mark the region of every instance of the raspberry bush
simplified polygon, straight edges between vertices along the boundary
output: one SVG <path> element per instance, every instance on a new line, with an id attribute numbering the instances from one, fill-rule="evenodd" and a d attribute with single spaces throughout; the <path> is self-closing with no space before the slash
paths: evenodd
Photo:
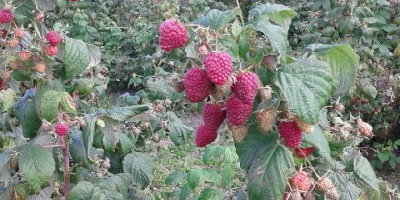
<path id="1" fill-rule="evenodd" d="M 356 117 L 348 120 L 347 129 L 349 137 L 345 139 L 337 139 L 336 127 L 332 127 L 326 115 L 331 106 L 336 113 L 346 112 L 344 106 L 339 104 L 340 96 L 346 96 L 355 82 L 359 59 L 351 45 L 345 43 L 331 44 L 309 44 L 293 53 L 288 39 L 291 21 L 296 15 L 295 11 L 283 5 L 266 3 L 254 6 L 247 13 L 243 13 L 239 7 L 227 11 L 211 10 L 205 17 L 183 25 L 191 37 L 184 48 L 187 56 L 197 68 L 190 68 L 182 75 L 185 83 L 185 89 L 176 92 L 184 92 L 188 100 L 195 103 L 205 103 L 203 110 L 206 124 L 197 129 L 195 142 L 198 147 L 204 147 L 227 136 L 219 133 L 219 137 L 205 137 L 211 105 L 218 104 L 226 104 L 226 124 L 235 142 L 236 151 L 240 159 L 240 165 L 247 173 L 247 194 L 250 199 L 314 199 L 322 198 L 350 200 L 365 197 L 376 199 L 387 195 L 382 193 L 381 184 L 367 159 L 363 157 L 357 145 L 341 149 L 330 149 L 335 140 L 345 143 L 368 140 L 372 130 L 370 126 Z M 316 189 L 316 184 L 324 177 L 329 177 L 332 183 L 327 190 Z M 193 70 L 198 71 L 202 78 L 191 83 Z M 181 195 L 188 190 L 182 187 Z M 189 178 L 188 185 L 194 184 Z M 199 98 L 193 99 L 196 94 Z"/>

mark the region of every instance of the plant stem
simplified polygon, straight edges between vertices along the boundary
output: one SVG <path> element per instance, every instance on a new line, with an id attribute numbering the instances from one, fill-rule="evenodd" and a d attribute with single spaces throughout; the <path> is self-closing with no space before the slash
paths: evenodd
<path id="1" fill-rule="evenodd" d="M 69 161 L 70 163 L 69 156 L 68 146 L 67 143 L 65 141 L 65 136 L 62 136 L 61 139 L 62 150 L 63 154 L 64 166 L 64 195 L 66 200 L 68 199 L 69 188 L 70 182 L 69 177 Z"/>
<path id="2" fill-rule="evenodd" d="M 240 10 L 240 17 L 242 25 L 243 27 L 244 25 L 244 19 L 242 11 L 240 7 L 240 3 L 239 0 L 236 0 L 237 6 Z"/>

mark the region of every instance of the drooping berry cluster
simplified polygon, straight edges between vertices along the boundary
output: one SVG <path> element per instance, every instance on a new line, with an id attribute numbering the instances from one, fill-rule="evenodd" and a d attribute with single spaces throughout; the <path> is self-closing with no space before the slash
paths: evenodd
<path id="1" fill-rule="evenodd" d="M 200 126 L 197 131 L 196 133 L 195 142 L 198 147 L 203 147 L 213 142 L 217 137 L 217 131 L 225 119 L 226 115 L 225 106 L 224 104 L 215 104 L 208 102 L 204 105 L 203 110 L 203 115 L 204 125 Z"/>
<path id="2" fill-rule="evenodd" d="M 60 38 L 58 33 L 54 31 L 49 31 L 51 32 L 46 33 L 46 39 L 49 44 L 49 46 L 46 46 L 45 49 L 45 53 L 50 57 L 55 56 L 58 52 L 58 47 L 57 47 L 60 42 Z"/>

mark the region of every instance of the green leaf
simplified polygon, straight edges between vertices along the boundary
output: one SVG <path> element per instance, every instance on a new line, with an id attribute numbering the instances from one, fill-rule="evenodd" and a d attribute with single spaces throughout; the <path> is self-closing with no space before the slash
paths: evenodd
<path id="1" fill-rule="evenodd" d="M 278 144 L 278 134 L 270 132 L 269 135 L 264 135 L 257 132 L 249 132 L 243 142 L 237 143 L 235 144 L 240 160 L 241 167 L 246 170 L 249 178 L 248 187 L 248 191 L 249 199 L 283 199 L 283 196 L 289 177 L 294 170 L 294 163 L 292 154 L 285 146 Z"/>
<path id="2" fill-rule="evenodd" d="M 71 157 L 75 163 L 84 163 L 84 164 L 88 163 L 88 159 L 85 147 L 83 141 L 82 136 L 82 132 L 74 130 L 72 130 L 70 135 L 70 139 L 72 142 L 70 143 L 69 150 Z"/>
<path id="3" fill-rule="evenodd" d="M 231 56 L 233 61 L 236 62 L 239 54 L 239 50 L 238 46 L 236 42 L 233 38 L 227 37 L 223 38 L 222 37 L 219 41 L 218 39 L 218 48 L 220 51 L 224 51 L 224 50 L 228 52 Z"/>
<path id="4" fill-rule="evenodd" d="M 171 140 L 173 141 L 175 145 L 180 145 L 185 143 L 188 138 L 188 133 L 192 132 L 193 130 L 192 128 L 187 126 L 179 117 L 177 117 L 175 113 L 171 111 L 166 112 L 168 120 L 169 121 L 170 135 Z"/>
<path id="5" fill-rule="evenodd" d="M 332 92 L 332 75 L 328 64 L 322 61 L 310 58 L 298 62 L 287 65 L 279 70 L 278 75 L 278 83 L 283 93 L 285 98 L 294 112 L 296 114 L 307 123 L 314 124 L 318 121 L 319 111 L 327 102 Z"/>
<path id="6" fill-rule="evenodd" d="M 225 187 L 230 187 L 232 183 L 233 178 L 235 173 L 234 167 L 231 165 L 228 164 L 224 166 L 221 173 L 222 179 L 223 182 Z"/>
<path id="7" fill-rule="evenodd" d="M 6 90 L 0 93 L 0 100 L 2 104 L 3 111 L 7 111 L 12 105 L 14 101 L 14 99 L 16 95 L 14 91 L 15 90 L 9 89 Z"/>
<path id="8" fill-rule="evenodd" d="M 83 41 L 70 38 L 67 37 L 65 47 L 65 53 L 64 60 L 66 75 L 67 78 L 74 78 L 74 77 L 83 73 L 88 66 L 90 61 L 89 50 L 87 46 Z"/>
<path id="9" fill-rule="evenodd" d="M 41 126 L 42 122 L 36 110 L 35 104 L 31 98 L 29 98 L 17 107 L 13 108 L 16 110 L 14 112 L 17 119 L 21 124 L 24 137 L 28 138 L 32 138 L 36 137 L 37 133 L 37 131 Z"/>
<path id="10" fill-rule="evenodd" d="M 125 155 L 129 153 L 134 146 L 134 144 L 132 140 L 125 134 L 119 134 L 119 139 L 121 144 L 122 154 Z"/>
<path id="11" fill-rule="evenodd" d="M 330 154 L 330 149 L 328 141 L 326 137 L 321 128 L 317 125 L 314 127 L 314 131 L 310 134 L 303 134 L 303 140 L 311 144 L 317 148 L 320 155 L 325 159 L 326 159 L 331 166 L 334 166 L 335 163 Z"/>
<path id="12" fill-rule="evenodd" d="M 207 16 L 209 19 L 210 23 L 210 27 L 215 30 L 217 30 L 222 28 L 225 26 L 232 20 L 241 13 L 240 9 L 236 7 L 236 8 L 226 11 L 222 11 L 214 9 L 209 12 Z"/>
<path id="13" fill-rule="evenodd" d="M 71 200 L 101 200 L 105 199 L 110 200 L 123 200 L 125 199 L 123 195 L 116 191 L 112 189 L 108 188 L 104 188 L 98 187 L 91 183 L 86 181 L 81 181 L 71 190 L 70 195 L 68 199 Z"/>
<path id="14" fill-rule="evenodd" d="M 238 20 L 235 20 L 233 24 L 232 25 L 231 29 L 231 33 L 234 38 L 238 38 L 239 37 L 242 30 L 243 29 Z"/>
<path id="15" fill-rule="evenodd" d="M 60 94 L 61 98 L 60 105 L 62 109 L 66 112 L 74 114 L 76 114 L 77 111 L 76 106 L 74 102 L 72 97 L 67 92 L 63 92 Z"/>
<path id="16" fill-rule="evenodd" d="M 371 188 L 377 191 L 379 191 L 379 181 L 377 178 L 373 168 L 372 167 L 369 162 L 365 157 L 361 156 L 356 156 L 353 161 L 354 178 L 354 182 L 367 188 Z"/>
<path id="17" fill-rule="evenodd" d="M 149 78 L 146 82 L 146 86 L 145 90 L 149 96 L 149 99 L 165 99 L 175 95 L 176 93 L 176 91 L 174 89 L 168 82 L 165 78 L 161 77 L 156 77 L 154 78 Z"/>
<path id="18" fill-rule="evenodd" d="M 332 45 L 328 45 L 315 44 L 307 46 L 307 48 L 311 49 L 319 58 L 329 63 L 330 65 L 336 87 L 335 95 L 340 95 L 346 93 L 349 89 L 354 83 L 356 79 L 356 75 L 359 65 L 359 59 L 357 55 L 351 47 L 350 45 L 346 44 Z"/>
<path id="19" fill-rule="evenodd" d="M 148 110 L 151 106 L 151 104 L 140 104 L 142 105 L 127 106 L 123 107 L 119 107 L 106 110 L 106 115 L 107 117 L 120 122 L 124 122 L 130 118 L 134 116 L 144 112 Z"/>
<path id="20" fill-rule="evenodd" d="M 383 152 L 378 152 L 377 154 L 379 159 L 381 162 L 385 162 L 389 160 L 389 158 L 390 152 L 386 151 L 381 151 Z"/>
<path id="21" fill-rule="evenodd" d="M 207 181 L 208 182 L 212 182 L 215 184 L 219 184 L 221 181 L 221 177 L 214 169 L 209 169 L 207 168 L 203 169 L 191 169 L 187 175 L 187 181 L 189 185 L 192 189 L 194 189 L 198 186 L 203 184 Z"/>
<path id="22" fill-rule="evenodd" d="M 180 194 L 180 200 L 185 200 L 189 197 L 191 190 L 191 188 L 187 182 L 182 188 Z"/>
<path id="23" fill-rule="evenodd" d="M 42 12 L 46 12 L 50 10 L 54 10 L 55 9 L 55 5 L 52 0 L 35 0 L 36 8 Z"/>
<path id="24" fill-rule="evenodd" d="M 100 128 L 100 129 L 103 134 L 103 139 L 102 139 L 104 147 L 104 150 L 115 153 L 115 149 L 118 142 L 119 142 L 120 136 L 119 138 L 120 132 L 118 131 L 114 131 L 115 126 L 113 126 L 113 124 L 109 122 L 111 120 L 107 120 L 105 126 L 106 127 Z"/>
<path id="25" fill-rule="evenodd" d="M 269 20 L 283 27 L 286 31 L 287 32 L 291 23 L 292 19 L 296 16 L 296 12 L 290 8 L 280 4 L 274 4 L 266 3 L 261 5 L 257 6 L 249 11 L 249 19 L 253 19 L 258 17 L 262 15 L 264 15 L 268 16 Z"/>
<path id="26" fill-rule="evenodd" d="M 9 180 L 12 178 L 11 175 L 9 168 L 9 162 L 11 158 L 12 151 L 10 150 L 8 151 L 2 152 L 0 155 L 0 179 L 2 182 L 4 181 L 4 185 L 7 186 L 8 186 L 8 181 L 5 181 L 5 180 Z M 2 197 L 1 194 L 0 192 L 0 197 Z"/>
<path id="27" fill-rule="evenodd" d="M 39 115 L 48 121 L 53 121 L 58 115 L 61 98 L 60 92 L 53 90 L 48 90 L 45 88 L 41 88 L 38 92 L 35 97 L 35 102 L 37 111 Z"/>
<path id="28" fill-rule="evenodd" d="M 88 53 L 89 57 L 89 62 L 88 67 L 94 67 L 101 63 L 101 52 L 99 47 L 89 44 L 87 44 Z"/>
<path id="29" fill-rule="evenodd" d="M 332 181 L 335 185 L 337 189 L 340 194 L 340 200 L 353 200 L 357 199 L 361 196 L 362 192 L 362 190 L 355 185 L 350 179 L 350 174 L 343 172 L 331 172 L 330 175 L 329 175 Z"/>
<path id="30" fill-rule="evenodd" d="M 184 179 L 185 177 L 186 179 L 186 173 L 181 172 L 179 171 L 175 171 L 175 172 L 169 175 L 165 180 L 165 184 L 169 185 L 178 183 Z"/>
<path id="31" fill-rule="evenodd" d="M 153 171 L 154 163 L 152 159 L 150 158 L 148 154 L 137 152 L 136 152 L 126 155 L 123 161 L 123 172 L 131 174 L 131 181 L 135 184 L 139 186 L 143 189 L 149 185 L 153 177 Z"/>
<path id="32" fill-rule="evenodd" d="M 38 145 L 32 145 L 26 150 L 22 152 L 19 161 L 19 167 L 23 174 L 23 177 L 27 180 L 28 184 L 32 187 L 35 193 L 39 193 L 42 185 L 46 184 L 51 176 L 52 176 L 55 169 L 55 162 L 53 158 L 51 153 L 44 148 Z"/>
<path id="33" fill-rule="evenodd" d="M 207 189 L 204 189 L 201 195 L 198 199 L 199 200 L 223 200 L 224 198 L 224 193 L 218 190 L 213 189 L 209 188 L 205 188 Z"/>
<path id="34" fill-rule="evenodd" d="M 16 69 L 15 71 L 14 69 L 12 73 L 11 71 L 11 76 L 14 80 L 19 81 L 28 81 L 30 77 L 30 76 L 29 72 L 27 72 L 21 69 Z"/>
<path id="35" fill-rule="evenodd" d="M 85 122 L 86 126 L 83 129 L 83 142 L 86 150 L 86 154 L 88 157 L 91 148 L 93 144 L 93 141 L 95 132 L 95 128 L 96 122 L 98 118 L 92 115 L 86 114 L 84 117 Z"/>
<path id="36" fill-rule="evenodd" d="M 267 17 L 261 17 L 256 20 L 255 20 L 252 25 L 256 30 L 261 32 L 268 38 L 270 43 L 271 43 L 272 47 L 278 51 L 280 57 L 286 57 L 287 52 L 289 48 L 289 43 L 287 37 L 287 31 L 285 31 L 285 29 L 278 25 L 273 24 L 269 22 Z"/>

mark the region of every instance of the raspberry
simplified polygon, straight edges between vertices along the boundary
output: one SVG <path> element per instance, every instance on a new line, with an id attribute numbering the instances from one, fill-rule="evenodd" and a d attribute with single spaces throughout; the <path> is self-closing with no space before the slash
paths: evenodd
<path id="1" fill-rule="evenodd" d="M 306 172 L 302 171 L 299 172 L 293 176 L 290 180 L 291 185 L 296 188 L 302 191 L 306 191 L 310 189 L 312 185 L 310 178 L 308 177 Z"/>
<path id="2" fill-rule="evenodd" d="M 58 48 L 55 46 L 46 46 L 45 49 L 45 53 L 50 57 L 57 55 L 58 51 Z"/>
<path id="3" fill-rule="evenodd" d="M 254 73 L 249 72 L 245 73 L 242 73 L 236 76 L 236 83 L 232 86 L 232 90 L 236 97 L 245 103 L 251 103 L 255 100 L 254 99 L 257 94 L 258 87 L 260 83 L 258 76 Z"/>
<path id="4" fill-rule="evenodd" d="M 301 158 L 305 158 L 312 154 L 315 148 L 313 147 L 309 147 L 307 148 L 296 148 L 295 151 L 296 155 Z"/>
<path id="5" fill-rule="evenodd" d="M 29 60 L 31 55 L 30 54 L 30 53 L 26 51 L 23 51 L 19 52 L 19 57 L 21 61 L 25 61 Z"/>
<path id="6" fill-rule="evenodd" d="M 205 125 L 206 125 L 211 128 L 217 130 L 221 125 L 225 119 L 226 115 L 225 105 L 223 104 L 212 104 L 207 102 L 204 106 L 203 109 L 203 117 Z"/>
<path id="7" fill-rule="evenodd" d="M 289 193 L 285 193 L 284 198 L 284 200 L 301 200 L 303 199 L 301 195 L 300 191 L 293 191 Z"/>
<path id="8" fill-rule="evenodd" d="M 201 125 L 197 130 L 195 138 L 195 143 L 197 147 L 204 147 L 209 144 L 213 142 L 214 142 L 217 137 L 217 131 L 205 125 Z"/>
<path id="9" fill-rule="evenodd" d="M 10 23 L 12 21 L 13 17 L 13 12 L 9 9 L 4 9 L 4 8 L 0 10 L 0 24 L 5 23 Z"/>
<path id="10" fill-rule="evenodd" d="M 54 31 L 53 31 L 46 33 L 46 38 L 48 42 L 51 46 L 57 46 L 59 44 L 60 40 L 58 33 Z"/>
<path id="11" fill-rule="evenodd" d="M 10 64 L 12 69 L 18 69 L 20 67 L 21 63 L 18 61 L 12 61 L 14 62 L 10 62 L 12 63 Z"/>
<path id="12" fill-rule="evenodd" d="M 239 126 L 229 125 L 229 128 L 232 133 L 233 139 L 234 137 L 235 142 L 241 142 L 245 137 L 248 131 L 248 126 L 244 125 L 243 126 Z"/>
<path id="13" fill-rule="evenodd" d="M 15 29 L 14 31 L 14 35 L 18 38 L 23 38 L 25 34 L 23 30 L 19 29 Z"/>
<path id="14" fill-rule="evenodd" d="M 176 79 L 174 79 L 172 80 L 173 86 L 176 92 L 180 93 L 184 91 L 185 89 L 185 87 L 183 81 L 179 81 Z"/>
<path id="15" fill-rule="evenodd" d="M 265 101 L 271 99 L 272 95 L 272 89 L 269 87 L 265 88 L 264 88 L 259 91 L 259 95 L 263 101 Z"/>
<path id="16" fill-rule="evenodd" d="M 373 129 L 371 125 L 365 122 L 363 122 L 360 118 L 358 121 L 358 129 L 359 133 L 363 136 L 368 137 L 371 135 Z"/>
<path id="17" fill-rule="evenodd" d="M 327 192 L 333 188 L 334 188 L 334 186 L 332 182 L 329 178 L 330 177 L 324 176 L 320 178 L 316 184 L 315 188 L 317 192 L 324 193 L 326 193 Z"/>
<path id="18" fill-rule="evenodd" d="M 162 50 L 169 52 L 174 49 L 176 49 L 185 46 L 189 39 L 189 36 L 186 30 L 180 23 L 173 19 L 168 19 L 162 23 L 159 29 L 160 33 L 159 42 Z"/>
<path id="19" fill-rule="evenodd" d="M 260 130 L 264 133 L 272 129 L 275 121 L 275 113 L 273 109 L 265 109 L 261 111 L 256 113 L 256 119 L 258 123 Z"/>
<path id="20" fill-rule="evenodd" d="M 288 147 L 295 149 L 298 147 L 301 141 L 302 135 L 301 131 L 297 126 L 295 122 L 296 121 L 287 121 L 289 122 L 282 121 L 279 125 L 279 131 L 281 136 Z"/>
<path id="21" fill-rule="evenodd" d="M 304 200 L 316 200 L 316 197 L 314 192 L 310 191 L 306 192 L 304 196 Z"/>
<path id="22" fill-rule="evenodd" d="M 340 199 L 340 195 L 337 191 L 336 188 L 332 188 L 329 192 L 326 193 L 326 198 L 330 200 L 338 200 Z"/>
<path id="23" fill-rule="evenodd" d="M 46 68 L 45 64 L 43 63 L 39 63 L 35 65 L 35 71 L 39 73 L 44 73 Z"/>
<path id="24" fill-rule="evenodd" d="M 248 104 L 244 103 L 237 98 L 236 96 L 232 95 L 227 100 L 227 104 L 226 108 L 227 116 L 228 120 L 231 125 L 240 126 L 244 125 L 249 117 L 250 117 L 252 110 L 252 104 Z"/>
<path id="25" fill-rule="evenodd" d="M 314 129 L 314 126 L 303 121 L 300 117 L 296 116 L 295 119 L 295 121 L 297 125 L 302 131 L 303 132 L 308 133 L 312 133 Z"/>
<path id="26" fill-rule="evenodd" d="M 8 33 L 9 32 L 5 29 L 2 29 L 0 32 L 0 36 L 2 37 L 6 37 Z"/>
<path id="27" fill-rule="evenodd" d="M 55 131 L 57 135 L 62 137 L 66 135 L 69 131 L 69 127 L 66 123 L 62 122 L 58 122 L 60 123 L 57 123 L 55 127 Z"/>
<path id="28" fill-rule="evenodd" d="M 12 38 L 8 40 L 8 42 L 9 46 L 13 48 L 17 47 L 20 43 L 20 41 L 19 40 L 15 38 Z"/>
<path id="29" fill-rule="evenodd" d="M 212 89 L 212 84 L 208 78 L 207 75 L 206 71 L 195 67 L 194 67 L 187 71 L 187 72 L 184 78 L 184 86 L 186 91 L 187 97 L 190 102 L 200 102 L 202 101 L 210 95 L 211 87 Z"/>
<path id="30" fill-rule="evenodd" d="M 226 94 L 230 93 L 231 89 L 231 87 L 233 84 L 233 79 L 229 77 L 226 83 L 220 86 L 218 85 L 216 85 L 212 88 L 211 93 L 212 97 L 218 101 L 220 101 L 224 100 Z"/>
<path id="31" fill-rule="evenodd" d="M 232 71 L 233 67 L 232 59 L 228 53 L 224 51 L 225 52 L 211 52 L 207 54 L 203 62 L 207 72 L 209 78 L 210 78 L 211 82 L 217 85 L 222 85 L 226 83 Z"/>

